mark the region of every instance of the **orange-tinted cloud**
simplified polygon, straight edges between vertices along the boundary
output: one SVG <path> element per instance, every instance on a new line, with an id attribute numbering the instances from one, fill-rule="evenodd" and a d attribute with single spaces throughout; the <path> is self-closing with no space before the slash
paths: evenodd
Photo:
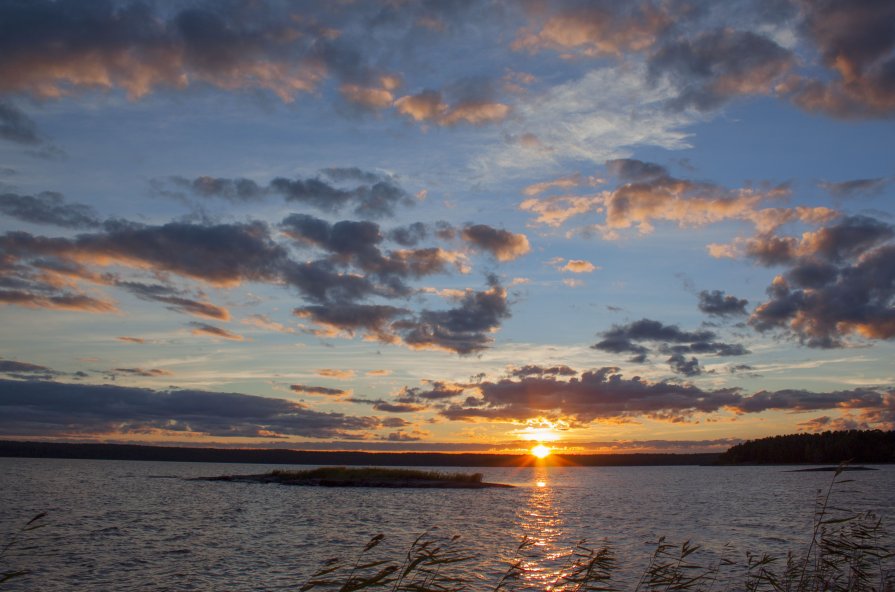
<path id="1" fill-rule="evenodd" d="M 426 90 L 414 95 L 409 95 L 402 97 L 395 101 L 395 107 L 399 113 L 419 122 L 430 122 L 444 126 L 450 126 L 462 123 L 479 125 L 501 121 L 509 114 L 509 106 L 499 102 L 482 99 L 473 99 L 461 100 L 450 106 L 444 101 L 440 92 L 430 90 Z"/>
<path id="2" fill-rule="evenodd" d="M 546 21 L 521 32 L 512 45 L 513 50 L 538 51 L 548 49 L 563 52 L 573 52 L 587 57 L 618 56 L 628 52 L 639 52 L 647 50 L 656 42 L 658 34 L 672 21 L 663 10 L 649 3 L 592 2 L 575 8 L 565 8 L 547 17 Z"/>
<path id="3" fill-rule="evenodd" d="M 528 239 L 524 234 L 511 232 L 501 229 L 494 228 L 484 224 L 477 224 L 464 227 L 461 233 L 462 238 L 477 248 L 488 252 L 499 261 L 511 261 L 529 252 L 531 248 Z"/>
<path id="4" fill-rule="evenodd" d="M 225 329 L 204 323 L 194 322 L 189 324 L 192 328 L 191 333 L 194 335 L 205 336 L 232 341 L 242 341 L 246 340 L 243 336 Z"/>

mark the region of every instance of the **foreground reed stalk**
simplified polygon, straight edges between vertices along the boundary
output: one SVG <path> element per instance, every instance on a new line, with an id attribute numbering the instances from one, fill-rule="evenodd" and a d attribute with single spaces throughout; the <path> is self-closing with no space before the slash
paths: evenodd
<path id="1" fill-rule="evenodd" d="M 818 492 L 811 538 L 804 553 L 789 552 L 785 557 L 747 553 L 744 564 L 730 558 L 730 547 L 726 546 L 720 558 L 706 563 L 700 557 L 701 547 L 688 541 L 677 545 L 660 538 L 633 592 L 664 592 L 681 591 L 708 592 L 732 590 L 754 592 L 895 592 L 895 564 L 881 520 L 871 512 L 858 512 L 831 506 L 831 495 L 835 487 L 853 481 L 839 478 L 845 468 L 844 462 L 836 471 L 828 488 Z M 547 590 L 559 592 L 618 591 L 625 589 L 611 579 L 617 564 L 609 545 L 591 547 L 583 540 L 568 552 L 565 565 L 554 573 L 533 577 L 529 567 L 534 541 L 525 536 L 507 561 L 505 571 L 490 583 L 484 578 L 482 566 L 471 563 L 477 557 L 461 547 L 459 535 L 441 540 L 434 531 L 426 531 L 414 541 L 403 560 L 373 559 L 368 556 L 384 539 L 383 535 L 375 535 L 352 562 L 336 557 L 325 562 L 300 589 L 304 592 L 314 589 L 348 592 L 371 589 L 411 592 Z"/>

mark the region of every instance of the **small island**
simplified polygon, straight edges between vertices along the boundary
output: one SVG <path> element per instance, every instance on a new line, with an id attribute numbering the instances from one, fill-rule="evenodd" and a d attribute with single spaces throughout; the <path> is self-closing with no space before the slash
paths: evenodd
<path id="1" fill-rule="evenodd" d="M 381 468 L 322 467 L 310 470 L 275 470 L 264 474 L 242 475 L 229 475 L 198 478 L 194 480 L 235 482 L 244 483 L 273 483 L 287 485 L 337 487 L 419 488 L 465 489 L 504 488 L 513 487 L 510 485 L 484 482 L 482 473 L 453 473 L 405 469 Z"/>

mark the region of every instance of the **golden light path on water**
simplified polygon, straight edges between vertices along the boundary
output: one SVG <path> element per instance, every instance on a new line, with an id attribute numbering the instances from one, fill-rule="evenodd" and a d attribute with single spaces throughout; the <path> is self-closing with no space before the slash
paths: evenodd
<path id="1" fill-rule="evenodd" d="M 560 544 L 564 533 L 564 520 L 559 509 L 556 498 L 556 489 L 550 485 L 548 468 L 539 463 L 534 468 L 532 479 L 534 485 L 531 489 L 526 503 L 520 510 L 518 518 L 524 538 L 518 553 L 522 568 L 521 577 L 529 589 L 549 590 L 554 589 L 561 581 L 562 570 L 558 568 L 571 553 L 567 545 Z"/>

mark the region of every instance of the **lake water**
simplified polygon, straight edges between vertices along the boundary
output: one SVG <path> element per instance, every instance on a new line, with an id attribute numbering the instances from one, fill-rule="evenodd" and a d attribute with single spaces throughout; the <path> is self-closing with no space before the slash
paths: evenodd
<path id="1" fill-rule="evenodd" d="M 688 540 L 704 545 L 704 559 L 709 562 L 726 553 L 742 565 L 746 552 L 802 551 L 810 541 L 815 495 L 830 484 L 832 473 L 788 473 L 785 467 L 582 467 L 499 469 L 495 468 L 449 469 L 485 473 L 485 480 L 516 485 L 513 489 L 449 490 L 296 487 L 185 480 L 190 477 L 260 473 L 281 466 L 253 465 L 0 458 L 0 546 L 33 515 L 47 511 L 46 527 L 25 534 L 9 552 L 0 569 L 28 568 L 33 574 L 4 584 L 3 590 L 296 590 L 326 557 L 355 557 L 370 537 L 382 533 L 386 539 L 375 551 L 394 559 L 401 559 L 413 540 L 429 528 L 437 538 L 460 534 L 459 543 L 475 557 L 469 564 L 483 581 L 471 588 L 491 589 L 524 535 L 536 543 L 525 551 L 526 574 L 515 588 L 542 589 L 580 539 L 611 546 L 620 566 L 614 578 L 632 589 L 661 536 L 676 544 Z M 890 532 L 895 530 L 895 466 L 883 466 L 877 471 L 850 472 L 842 476 L 855 481 L 834 488 L 834 504 L 879 513 Z"/>

